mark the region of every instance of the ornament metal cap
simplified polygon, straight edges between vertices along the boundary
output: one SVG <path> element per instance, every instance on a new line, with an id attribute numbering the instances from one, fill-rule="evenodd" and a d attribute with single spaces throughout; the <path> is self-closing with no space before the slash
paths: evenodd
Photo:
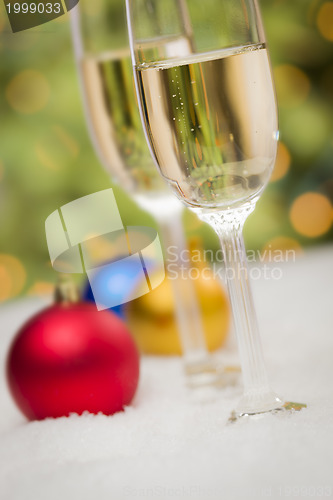
<path id="1" fill-rule="evenodd" d="M 54 298 L 56 303 L 60 304 L 73 303 L 79 302 L 80 298 L 79 290 L 75 283 L 73 282 L 72 278 L 64 274 L 59 275 L 55 290 Z"/>

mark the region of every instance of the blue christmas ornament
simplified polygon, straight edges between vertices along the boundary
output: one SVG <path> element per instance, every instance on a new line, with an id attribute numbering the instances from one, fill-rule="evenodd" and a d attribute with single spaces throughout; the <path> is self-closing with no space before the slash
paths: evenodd
<path id="1" fill-rule="evenodd" d="M 135 289 L 142 279 L 143 275 L 143 270 L 141 260 L 138 266 L 137 260 L 129 258 L 125 258 L 119 260 L 104 264 L 93 271 L 89 273 L 89 278 L 83 290 L 82 299 L 91 302 L 97 302 L 100 304 L 119 304 L 109 308 L 113 312 L 124 320 L 124 310 L 126 303 L 130 300 L 131 292 Z M 149 261 L 148 265 L 151 270 L 154 266 L 153 263 Z"/>

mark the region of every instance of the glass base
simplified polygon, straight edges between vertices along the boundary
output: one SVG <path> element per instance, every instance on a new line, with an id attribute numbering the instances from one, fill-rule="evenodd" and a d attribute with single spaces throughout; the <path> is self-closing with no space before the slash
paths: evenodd
<path id="1" fill-rule="evenodd" d="M 185 363 L 186 385 L 190 388 L 198 388 L 211 386 L 217 389 L 239 385 L 241 370 L 239 366 L 224 366 L 212 359 L 205 359 L 207 360 L 194 363 Z"/>
<path id="2" fill-rule="evenodd" d="M 240 412 L 236 410 L 233 411 L 227 423 L 232 423 L 236 422 L 241 419 L 248 418 L 252 418 L 250 419 L 256 418 L 256 419 L 260 418 L 264 416 L 268 413 L 287 413 L 285 412 L 291 413 L 302 410 L 302 409 L 307 408 L 307 405 L 303 403 L 285 402 L 281 406 L 271 409 L 258 412 Z"/>
<path id="3" fill-rule="evenodd" d="M 245 414 L 252 414 L 261 413 L 277 409 L 282 407 L 284 403 L 282 399 L 274 392 L 267 387 L 266 386 L 266 390 L 258 392 L 256 391 L 246 392 L 241 399 L 235 408 L 235 412 L 240 415 Z"/>

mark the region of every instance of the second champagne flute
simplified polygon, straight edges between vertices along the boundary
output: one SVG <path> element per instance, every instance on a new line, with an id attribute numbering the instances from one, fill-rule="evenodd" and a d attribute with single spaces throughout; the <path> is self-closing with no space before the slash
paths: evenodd
<path id="1" fill-rule="evenodd" d="M 71 22 L 74 45 L 89 131 L 101 162 L 114 180 L 134 198 L 141 207 L 149 212 L 159 222 L 164 248 L 172 247 L 177 249 L 179 265 L 186 245 L 183 233 L 182 220 L 183 205 L 174 197 L 166 183 L 159 175 L 152 161 L 144 136 L 136 98 L 127 32 L 125 6 L 121 0 L 102 0 L 96 4 L 86 0 L 81 0 L 79 5 L 71 12 Z M 171 279 L 171 283 L 173 291 L 177 322 L 182 346 L 188 385 L 194 387 L 204 385 L 224 384 L 228 382 L 228 377 L 215 362 L 206 349 L 201 316 L 195 292 L 188 279 Z M 189 45 L 188 37 L 184 33 L 179 45 Z M 175 55 L 180 47 L 177 42 L 170 50 Z"/>

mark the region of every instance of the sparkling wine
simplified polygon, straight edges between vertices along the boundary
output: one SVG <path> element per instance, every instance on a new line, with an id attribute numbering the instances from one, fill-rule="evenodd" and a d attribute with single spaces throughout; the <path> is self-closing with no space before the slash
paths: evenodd
<path id="1" fill-rule="evenodd" d="M 83 83 L 86 108 L 88 115 L 88 120 L 96 148 L 106 169 L 110 172 L 114 180 L 118 182 L 123 188 L 136 194 L 144 193 L 159 194 L 163 193 L 167 190 L 167 186 L 159 174 L 149 152 L 144 135 L 137 103 L 131 61 L 129 51 L 118 51 L 120 52 L 103 54 L 98 57 L 86 57 L 81 64 L 81 71 Z"/>
<path id="2" fill-rule="evenodd" d="M 260 44 L 195 55 L 155 63 L 141 63 L 136 69 L 143 112 L 151 150 L 162 173 L 179 197 L 194 207 L 233 207 L 257 196 L 267 183 L 275 161 L 278 134 L 275 98 L 268 55 L 264 45 Z"/>

